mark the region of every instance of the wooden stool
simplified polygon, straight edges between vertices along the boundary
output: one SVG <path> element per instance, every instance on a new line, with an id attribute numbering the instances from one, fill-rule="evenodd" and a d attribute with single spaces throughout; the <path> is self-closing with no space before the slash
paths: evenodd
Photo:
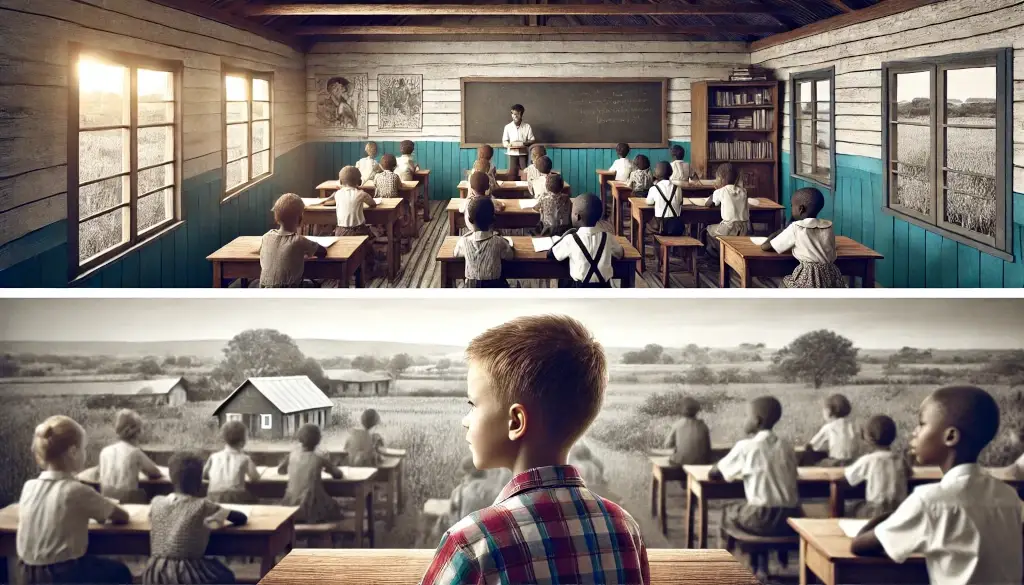
<path id="1" fill-rule="evenodd" d="M 657 245 L 656 250 L 659 256 L 661 279 L 664 288 L 669 288 L 669 266 L 672 249 L 683 249 L 684 257 L 689 257 L 690 271 L 694 278 L 696 288 L 700 286 L 696 253 L 703 246 L 699 240 L 688 236 L 670 236 L 654 235 Z"/>
<path id="2" fill-rule="evenodd" d="M 760 536 L 748 533 L 735 526 L 725 526 L 727 540 L 724 547 L 731 551 L 734 546 L 740 553 L 750 555 L 750 568 L 756 577 L 764 581 L 769 576 L 769 562 L 771 553 L 776 551 L 780 564 L 784 567 L 788 566 L 788 552 L 798 552 L 800 540 L 798 535 L 786 536 Z"/>

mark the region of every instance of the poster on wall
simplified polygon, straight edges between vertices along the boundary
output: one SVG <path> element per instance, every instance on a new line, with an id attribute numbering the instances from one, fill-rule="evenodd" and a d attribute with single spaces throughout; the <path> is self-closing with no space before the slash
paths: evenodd
<path id="1" fill-rule="evenodd" d="M 368 78 L 367 74 L 348 74 L 332 76 L 316 76 L 317 98 L 317 121 L 318 127 L 343 130 L 367 130 L 367 94 Z"/>
<path id="2" fill-rule="evenodd" d="M 388 130 L 422 130 L 422 75 L 418 74 L 399 75 L 395 74 L 379 74 L 378 79 L 378 128 L 383 131 Z"/>

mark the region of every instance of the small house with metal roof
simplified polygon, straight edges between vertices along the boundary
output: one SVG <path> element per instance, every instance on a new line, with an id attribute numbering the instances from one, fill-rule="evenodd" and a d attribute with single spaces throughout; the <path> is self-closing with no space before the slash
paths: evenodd
<path id="1" fill-rule="evenodd" d="M 241 421 L 248 429 L 250 438 L 271 439 L 290 438 L 304 423 L 312 423 L 324 428 L 330 426 L 333 404 L 326 394 L 306 376 L 281 376 L 277 377 L 255 377 L 247 379 L 216 407 L 213 414 L 221 425 L 232 420 Z"/>
<path id="2" fill-rule="evenodd" d="M 366 372 L 355 369 L 331 369 L 324 372 L 330 384 L 329 392 L 331 396 L 385 396 L 389 394 L 392 378 L 387 372 L 378 371 L 372 372 Z"/>

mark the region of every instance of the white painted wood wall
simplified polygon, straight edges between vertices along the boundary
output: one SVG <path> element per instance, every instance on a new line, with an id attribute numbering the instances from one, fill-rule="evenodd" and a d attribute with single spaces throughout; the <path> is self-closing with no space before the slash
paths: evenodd
<path id="1" fill-rule="evenodd" d="M 749 64 L 749 51 L 746 43 L 657 41 L 636 38 L 611 40 L 505 41 L 442 42 L 437 41 L 316 43 L 307 56 L 307 120 L 309 141 L 341 141 L 367 137 L 384 140 L 414 137 L 423 140 L 459 141 L 461 112 L 460 78 L 469 76 L 504 77 L 670 77 L 668 113 L 669 135 L 672 140 L 688 141 L 690 137 L 690 85 L 693 80 L 726 79 L 734 66 Z M 317 128 L 315 76 L 358 73 L 368 74 L 368 129 L 359 133 Z M 378 74 L 423 74 L 423 128 L 421 132 L 380 132 L 377 127 L 377 78 Z"/>
<path id="2" fill-rule="evenodd" d="M 183 62 L 183 178 L 222 168 L 221 65 L 230 65 L 263 71 L 274 71 L 274 157 L 278 157 L 306 141 L 304 90 L 305 63 L 303 54 L 281 44 L 235 28 L 143 0 L 0 0 L 0 209 L 0 246 L 66 217 L 69 43 Z"/>
<path id="3" fill-rule="evenodd" d="M 836 153 L 881 158 L 882 121 L 881 98 L 881 66 L 883 62 L 1012 47 L 1014 51 L 1013 134 L 1014 190 L 1024 194 L 1024 5 L 1018 0 L 948 0 L 891 16 L 797 40 L 753 52 L 750 62 L 777 70 L 780 79 L 788 79 L 794 73 L 835 66 L 836 106 Z M 789 102 L 786 98 L 783 149 L 789 152 Z"/>

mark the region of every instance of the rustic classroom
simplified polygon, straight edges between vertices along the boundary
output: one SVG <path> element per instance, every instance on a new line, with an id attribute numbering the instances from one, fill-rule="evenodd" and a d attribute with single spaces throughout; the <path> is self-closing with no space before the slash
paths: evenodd
<path id="1" fill-rule="evenodd" d="M 1023 285 L 1024 188 L 1024 68 L 1014 57 L 1024 28 L 1020 7 L 1010 0 L 731 0 L 427 4 L 422 2 L 370 4 L 228 0 L 0 0 L 0 99 L 0 285 L 7 287 L 161 287 L 338 286 L 415 288 L 477 286 L 1018 288 Z M 288 242 L 306 250 L 288 267 L 263 268 Z M 470 180 L 480 158 L 489 185 L 478 194 Z M 338 188 L 348 165 L 359 171 L 354 189 Z M 546 186 L 556 174 L 569 202 Z M 471 212 L 484 226 L 465 226 Z M 378 195 L 376 173 L 388 179 Z M 276 223 L 296 215 L 295 226 Z"/>

